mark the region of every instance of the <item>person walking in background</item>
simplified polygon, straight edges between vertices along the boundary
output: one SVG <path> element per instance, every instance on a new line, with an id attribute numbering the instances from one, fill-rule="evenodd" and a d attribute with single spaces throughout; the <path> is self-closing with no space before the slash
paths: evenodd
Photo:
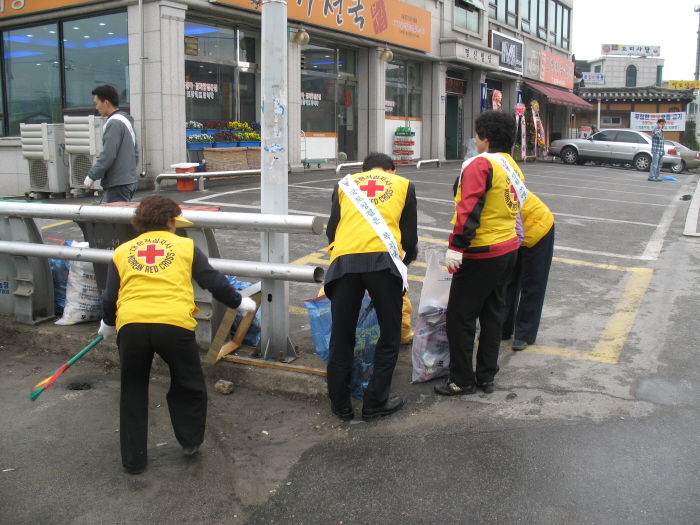
<path id="1" fill-rule="evenodd" d="M 395 174 L 395 165 L 390 157 L 381 153 L 371 153 L 364 159 L 363 172 L 347 176 L 338 183 L 333 191 L 331 212 L 326 231 L 329 243 L 330 265 L 325 280 L 325 292 L 331 302 L 332 327 L 327 375 L 328 392 L 332 412 L 343 421 L 354 419 L 349 386 L 351 378 L 356 327 L 365 290 L 369 293 L 376 311 L 380 332 L 375 352 L 373 372 L 364 395 L 362 411 L 363 420 L 369 421 L 394 413 L 404 405 L 404 399 L 398 396 L 390 398 L 392 375 L 397 362 L 401 337 L 402 303 L 407 284 L 407 267 L 417 256 L 417 209 L 414 185 L 408 180 Z"/>
<path id="2" fill-rule="evenodd" d="M 140 236 L 117 247 L 109 265 L 107 285 L 102 297 L 103 319 L 98 333 L 107 339 L 116 335 L 121 367 L 120 418 L 120 440 L 123 467 L 131 474 L 140 474 L 147 466 L 148 396 L 149 377 L 154 353 L 158 354 L 169 366 L 171 382 L 166 399 L 175 435 L 185 455 L 193 455 L 204 441 L 207 406 L 207 391 L 194 330 L 197 323 L 193 317 L 198 311 L 195 305 L 192 279 L 228 307 L 244 312 L 254 311 L 257 303 L 249 298 L 242 298 L 223 275 L 211 267 L 206 256 L 194 244 L 192 240 L 175 234 L 175 229 L 194 225 L 181 217 L 180 205 L 167 197 L 152 195 L 143 198 L 131 222 Z"/>
<path id="3" fill-rule="evenodd" d="M 437 394 L 449 396 L 475 393 L 478 385 L 487 393 L 494 392 L 494 378 L 498 371 L 498 359 L 503 320 L 505 287 L 515 263 L 520 242 L 516 234 L 516 218 L 527 195 L 520 169 L 509 154 L 514 144 L 516 127 L 514 117 L 499 111 L 486 111 L 478 116 L 475 122 L 476 139 L 479 155 L 468 161 L 456 183 L 454 227 L 446 254 L 446 265 L 453 275 L 446 315 L 446 327 L 450 353 L 450 372 L 445 384 L 434 386 Z M 477 318 L 481 327 L 475 370 L 472 364 Z"/>
<path id="4" fill-rule="evenodd" d="M 663 131 L 666 122 L 663 118 L 657 119 L 657 128 L 652 133 L 652 159 L 650 168 L 648 181 L 661 181 L 660 176 L 660 170 L 663 162 L 664 148 L 664 136 Z"/>
<path id="5" fill-rule="evenodd" d="M 133 128 L 134 122 L 133 118 L 118 107 L 119 99 L 116 89 L 108 84 L 95 88 L 92 92 L 96 109 L 101 116 L 108 117 L 103 129 L 102 142 L 102 152 L 91 168 L 84 182 L 87 189 L 91 190 L 96 180 L 100 180 L 104 193 L 101 202 L 130 202 L 137 187 L 137 166 L 139 157 L 136 136 Z"/>
<path id="6" fill-rule="evenodd" d="M 508 340 L 514 333 L 513 350 L 520 351 L 535 343 L 539 327 L 553 254 L 554 240 L 554 216 L 546 205 L 529 190 L 528 195 L 522 207 L 521 216 L 523 232 L 523 239 L 519 248 L 516 263 L 506 289 L 505 314 L 502 331 L 502 340 Z"/>

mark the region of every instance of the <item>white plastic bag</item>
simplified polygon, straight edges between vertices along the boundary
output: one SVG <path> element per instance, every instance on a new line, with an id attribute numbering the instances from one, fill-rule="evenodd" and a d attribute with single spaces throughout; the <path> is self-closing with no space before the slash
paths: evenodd
<path id="1" fill-rule="evenodd" d="M 63 317 L 54 323 L 58 325 L 70 325 L 78 323 L 100 320 L 102 316 L 100 293 L 96 283 L 93 266 L 91 262 L 75 261 L 70 261 L 70 266 L 66 288 L 66 297 Z M 80 248 L 90 246 L 87 242 L 73 242 L 71 246 Z"/>
<path id="2" fill-rule="evenodd" d="M 419 317 L 414 334 L 412 352 L 413 370 L 412 381 L 427 381 L 445 375 L 449 370 L 450 354 L 446 331 L 446 311 L 452 279 L 451 275 L 447 271 L 440 268 L 438 251 L 431 249 L 426 251 L 427 268 L 422 290 L 418 311 Z"/>
<path id="3" fill-rule="evenodd" d="M 470 138 L 466 143 L 466 150 L 464 160 L 467 160 L 478 155 L 478 151 L 475 138 Z"/>
<path id="4" fill-rule="evenodd" d="M 423 284 L 418 311 L 418 315 L 430 315 L 442 313 L 446 310 L 449 297 L 449 293 L 452 281 L 452 277 L 447 271 L 440 268 L 438 251 L 434 249 L 428 249 L 426 253 L 427 269 Z"/>

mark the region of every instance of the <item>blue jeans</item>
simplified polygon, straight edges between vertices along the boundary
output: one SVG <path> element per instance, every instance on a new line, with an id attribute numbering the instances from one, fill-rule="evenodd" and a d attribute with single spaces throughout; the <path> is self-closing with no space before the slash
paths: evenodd
<path id="1" fill-rule="evenodd" d="M 649 175 L 649 179 L 659 179 L 660 175 L 660 171 L 662 163 L 663 155 L 657 153 L 653 153 L 651 162 Z"/>

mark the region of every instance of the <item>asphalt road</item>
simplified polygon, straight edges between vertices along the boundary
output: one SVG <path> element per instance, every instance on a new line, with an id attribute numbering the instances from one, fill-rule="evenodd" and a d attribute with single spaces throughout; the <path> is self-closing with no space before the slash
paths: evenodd
<path id="1" fill-rule="evenodd" d="M 495 393 L 441 399 L 432 393 L 432 383 L 410 384 L 410 349 L 404 349 L 394 381 L 394 392 L 408 398 L 404 410 L 376 423 L 339 424 L 324 400 L 288 399 L 240 388 L 235 414 L 220 397 L 211 400 L 210 449 L 199 462 L 182 464 L 165 455 L 138 480 L 118 473 L 118 459 L 107 455 L 116 443 L 94 445 L 106 459 L 76 463 L 70 455 L 55 459 L 41 445 L 48 431 L 35 415 L 21 413 L 0 385 L 0 419 L 11 422 L 0 434 L 3 444 L 20 442 L 16 459 L 2 446 L 0 465 L 39 465 L 31 450 L 51 466 L 56 485 L 43 486 L 38 475 L 28 476 L 19 470 L 0 473 L 0 492 L 6 496 L 0 510 L 0 523 L 223 523 L 358 524 L 489 523 L 700 524 L 699 368 L 696 363 L 700 241 L 681 235 L 689 203 L 680 197 L 694 194 L 698 175 L 681 174 L 678 182 L 647 183 L 646 174 L 623 168 L 538 163 L 521 165 L 528 185 L 556 215 L 555 257 L 537 345 L 515 354 L 504 341 Z M 398 170 L 417 184 L 420 250 L 444 250 L 452 212 L 451 187 L 460 164 L 450 163 L 440 168 Z M 183 203 L 219 205 L 225 211 L 258 211 L 260 196 L 257 178 L 210 182 L 206 192 L 164 192 Z M 335 172 L 315 170 L 290 175 L 289 212 L 328 216 Z M 318 294 L 316 285 L 290 284 L 291 336 L 308 353 L 310 341 L 303 301 Z M 259 257 L 260 234 L 217 232 L 223 258 L 254 260 Z M 325 237 L 290 236 L 290 261 L 326 265 Z M 423 256 L 409 268 L 412 303 L 417 306 L 425 267 Z M 253 446 L 263 424 L 270 424 L 285 437 L 274 446 Z M 51 494 L 51 501 L 68 500 L 59 519 L 52 519 L 50 506 L 37 506 L 36 494 Z M 74 226 L 43 223 L 47 237 L 75 238 Z M 88 506 L 70 490 L 81 483 L 98 485 L 104 493 L 90 494 Z M 106 439 L 113 415 L 94 416 L 100 430 L 94 441 Z M 114 412 L 114 387 L 95 391 Z M 50 442 L 52 449 L 64 446 L 70 432 L 62 428 Z M 80 481 L 54 473 L 62 468 L 86 478 Z M 218 433 L 241 437 L 222 442 Z M 4 370 L 12 367 L 11 356 L 5 355 Z M 162 420 L 166 442 L 167 417 Z"/>

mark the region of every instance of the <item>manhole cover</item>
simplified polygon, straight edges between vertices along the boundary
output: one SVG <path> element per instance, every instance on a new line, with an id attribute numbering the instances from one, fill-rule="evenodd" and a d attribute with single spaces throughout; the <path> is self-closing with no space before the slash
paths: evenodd
<path id="1" fill-rule="evenodd" d="M 88 390 L 94 387 L 91 383 L 83 381 L 74 381 L 67 386 L 67 389 L 72 390 Z"/>

